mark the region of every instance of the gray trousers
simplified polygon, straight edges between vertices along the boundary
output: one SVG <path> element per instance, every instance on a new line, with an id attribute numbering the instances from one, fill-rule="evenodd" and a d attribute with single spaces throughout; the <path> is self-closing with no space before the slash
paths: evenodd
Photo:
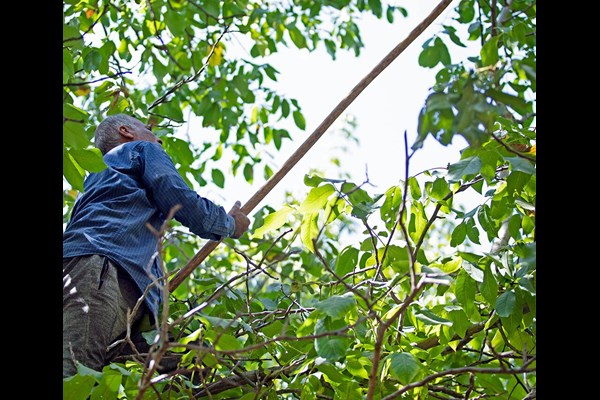
<path id="1" fill-rule="evenodd" d="M 132 352 L 129 345 L 124 344 L 108 351 L 107 347 L 115 341 L 124 337 L 127 331 L 127 309 L 132 310 L 140 296 L 139 290 L 127 273 L 103 256 L 92 255 L 75 257 L 63 260 L 63 378 L 76 374 L 76 362 L 100 372 L 115 356 Z M 135 333 L 137 323 L 148 309 L 143 305 L 132 323 L 132 334 Z"/>

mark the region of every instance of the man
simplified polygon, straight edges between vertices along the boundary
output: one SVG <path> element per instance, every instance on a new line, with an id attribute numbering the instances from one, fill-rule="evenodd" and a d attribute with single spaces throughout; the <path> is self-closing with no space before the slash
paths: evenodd
<path id="1" fill-rule="evenodd" d="M 229 212 L 189 188 L 162 147 L 162 142 L 139 119 L 123 114 L 108 117 L 98 125 L 95 134 L 95 145 L 102 153 L 108 168 L 98 173 L 90 173 L 84 184 L 84 191 L 76 201 L 63 236 L 63 378 L 76 374 L 76 362 L 99 371 L 119 354 L 120 348 L 107 350 L 110 344 L 125 336 L 127 329 L 127 309 L 132 310 L 146 289 L 150 288 L 139 311 L 133 318 L 133 334 L 143 316 L 148 315 L 151 322 L 156 322 L 161 300 L 161 291 L 156 282 L 162 277 L 157 234 L 170 212 L 177 206 L 182 207 L 174 214 L 174 218 L 202 238 L 218 241 L 228 237 L 239 238 L 248 230 L 250 220 L 240 209 L 239 200 Z"/>

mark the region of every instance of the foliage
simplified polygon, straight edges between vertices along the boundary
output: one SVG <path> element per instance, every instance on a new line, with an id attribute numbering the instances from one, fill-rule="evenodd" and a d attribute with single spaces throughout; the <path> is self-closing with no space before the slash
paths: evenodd
<path id="1" fill-rule="evenodd" d="M 429 136 L 447 146 L 459 134 L 469 143 L 460 158 L 443 170 L 430 170 L 415 176 L 402 176 L 401 184 L 374 193 L 366 183 L 311 174 L 305 177 L 306 197 L 290 199 L 280 210 L 265 205 L 253 215 L 252 232 L 237 241 L 227 240 L 171 294 L 159 325 L 147 335 L 149 351 L 93 372 L 80 364 L 78 374 L 64 381 L 64 398 L 224 399 L 473 398 L 523 399 L 536 397 L 536 249 L 535 234 L 536 166 L 535 96 L 536 90 L 536 4 L 531 0 L 480 2 L 461 0 L 455 4 L 451 21 L 425 42 L 418 62 L 425 68 L 439 68 L 434 86 L 420 112 L 417 142 L 406 146 L 406 161 L 424 147 Z M 277 71 L 260 59 L 286 45 L 311 51 L 323 44 L 333 58 L 339 50 L 352 50 L 358 57 L 362 44 L 355 18 L 366 12 L 391 22 L 408 10 L 377 0 L 306 0 L 271 2 L 240 0 L 231 2 L 178 0 L 142 2 L 64 1 L 64 175 L 69 187 L 65 191 L 65 217 L 86 173 L 104 168 L 102 160 L 90 144 L 94 124 L 105 114 L 127 111 L 154 122 L 183 176 L 202 187 L 209 178 L 222 187 L 226 180 L 219 163 L 227 152 L 234 173 L 241 171 L 249 183 L 261 164 L 266 178 L 271 170 L 260 154 L 269 145 L 279 150 L 283 139 L 293 139 L 282 123 L 290 119 L 299 130 L 306 127 L 299 103 L 270 89 L 268 83 L 277 79 Z M 166 273 L 179 270 L 196 252 L 201 242 L 174 223 L 166 228 L 162 249 Z M 214 134 L 198 147 L 173 135 L 186 114 L 195 116 Z M 250 58 L 228 58 L 226 41 L 234 33 L 252 39 Z M 480 52 L 466 63 L 452 63 L 450 43 L 461 46 L 468 41 L 480 44 Z M 473 190 L 485 199 L 471 211 L 455 206 L 458 197 Z M 341 245 L 340 235 L 352 231 L 353 244 Z M 173 355 L 178 360 L 175 368 L 164 367 Z M 490 250 L 482 249 L 482 242 L 493 243 Z"/>

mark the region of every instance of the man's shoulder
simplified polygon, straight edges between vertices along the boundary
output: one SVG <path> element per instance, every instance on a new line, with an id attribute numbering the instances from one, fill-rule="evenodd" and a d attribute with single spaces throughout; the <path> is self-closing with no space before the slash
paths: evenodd
<path id="1" fill-rule="evenodd" d="M 127 142 L 116 147 L 113 150 L 106 154 L 104 159 L 107 165 L 121 171 L 126 170 L 136 170 L 145 171 L 149 165 L 152 169 L 163 169 L 167 168 L 174 163 L 162 147 L 158 143 L 154 143 L 146 141 L 134 141 Z M 161 171 L 161 173 L 166 173 L 166 171 Z"/>
<path id="2" fill-rule="evenodd" d="M 149 141 L 142 140 L 139 140 L 135 141 L 127 142 L 121 145 L 125 148 L 132 149 L 148 149 L 164 151 L 164 150 L 160 144 L 151 142 Z"/>
<path id="3" fill-rule="evenodd" d="M 144 156 L 160 154 L 165 154 L 164 149 L 157 143 L 151 143 L 153 142 L 138 140 L 140 141 L 133 141 L 124 143 L 114 148 L 110 153 L 112 153 L 118 157 L 122 156 L 127 153 L 133 153 L 136 155 Z"/>

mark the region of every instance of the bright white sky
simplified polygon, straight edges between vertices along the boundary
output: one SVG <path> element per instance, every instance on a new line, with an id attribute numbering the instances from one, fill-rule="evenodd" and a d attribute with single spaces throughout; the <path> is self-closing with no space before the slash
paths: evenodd
<path id="1" fill-rule="evenodd" d="M 440 68 L 428 69 L 418 66 L 418 57 L 425 41 L 443 29 L 442 24 L 450 24 L 456 1 L 450 4 L 442 15 L 362 92 L 319 140 L 254 210 L 268 204 L 278 209 L 283 203 L 285 190 L 303 195 L 309 190 L 303 183 L 303 177 L 313 169 L 321 170 L 326 178 L 339 178 L 342 171 L 350 173 L 355 183 L 359 184 L 365 180 L 367 170 L 370 183 L 377 187 L 366 188 L 371 193 L 381 193 L 391 186 L 399 184 L 405 175 L 405 164 L 403 135 L 406 130 L 410 147 L 415 140 L 419 112 L 435 80 L 435 74 Z M 275 156 L 276 166 L 280 167 L 349 92 L 362 79 L 433 10 L 440 1 L 420 0 L 401 3 L 409 12 L 407 19 L 398 15 L 393 25 L 373 17 L 366 17 L 359 23 L 364 46 L 358 59 L 353 52 L 339 51 L 334 62 L 323 48 L 311 53 L 291 46 L 265 59 L 280 72 L 277 83 L 270 85 L 280 92 L 298 100 L 306 119 L 307 127 L 304 132 L 292 125 L 288 127 L 293 139 L 284 141 L 281 152 Z M 459 160 L 459 150 L 467 145 L 462 137 L 456 137 L 452 146 L 444 147 L 430 137 L 411 160 L 410 176 L 427 168 L 442 167 Z M 252 186 L 241 178 L 227 184 L 225 190 L 214 187 L 203 188 L 201 194 L 229 208 L 238 198 L 243 204 L 266 183 L 257 172 Z M 358 145 L 336 131 L 343 125 L 344 114 L 352 114 L 359 126 L 352 132 L 359 141 Z M 464 59 L 478 50 L 458 48 L 443 35 L 444 42 L 449 46 L 453 63 Z M 250 49 L 239 40 L 233 39 L 227 42 L 227 53 L 237 52 L 246 57 Z M 203 128 L 188 127 L 191 137 L 201 133 Z M 340 160 L 340 168 L 333 165 L 329 160 L 333 155 Z M 345 152 L 339 149 L 342 145 L 348 148 Z"/>

